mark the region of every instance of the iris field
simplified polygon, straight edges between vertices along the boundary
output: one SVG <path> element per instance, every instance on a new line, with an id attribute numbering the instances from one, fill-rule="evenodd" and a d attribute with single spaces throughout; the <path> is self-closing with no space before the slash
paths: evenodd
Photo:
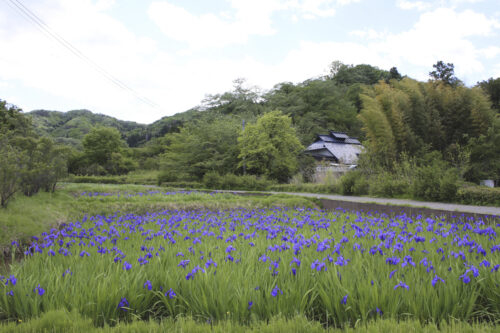
<path id="1" fill-rule="evenodd" d="M 452 221 L 433 218 L 400 216 L 392 217 L 341 211 L 328 212 L 312 208 L 247 208 L 213 210 L 200 208 L 192 210 L 174 209 L 136 214 L 122 212 L 106 215 L 86 215 L 78 220 L 47 231 L 36 237 L 25 251 L 25 259 L 13 265 L 8 273 L 0 277 L 0 319 L 7 321 L 29 320 L 60 309 L 76 312 L 92 320 L 95 326 L 113 325 L 124 321 L 190 317 L 199 322 L 214 324 L 228 320 L 241 325 L 272 320 L 278 316 L 289 318 L 301 316 L 329 327 L 348 327 L 375 320 L 416 320 L 422 323 L 459 321 L 497 323 L 500 318 L 500 242 L 497 238 L 500 225 L 498 219 L 475 220 L 458 217 Z M 192 192 L 154 192 L 143 193 L 109 193 L 85 192 L 77 195 L 74 200 L 95 201 L 142 198 L 190 200 L 190 196 L 214 198 L 228 194 L 203 194 Z"/>

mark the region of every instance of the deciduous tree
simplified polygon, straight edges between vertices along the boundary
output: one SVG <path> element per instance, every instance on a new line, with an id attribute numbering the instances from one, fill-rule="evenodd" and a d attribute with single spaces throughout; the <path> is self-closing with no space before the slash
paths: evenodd
<path id="1" fill-rule="evenodd" d="M 268 176 L 269 178 L 284 182 L 288 180 L 296 171 L 298 166 L 297 157 L 303 148 L 292 125 L 291 119 L 279 111 L 272 111 L 260 117 L 255 124 L 249 124 L 242 133 L 238 140 L 240 152 L 239 156 L 240 160 L 239 167 L 246 167 L 249 173 Z"/>

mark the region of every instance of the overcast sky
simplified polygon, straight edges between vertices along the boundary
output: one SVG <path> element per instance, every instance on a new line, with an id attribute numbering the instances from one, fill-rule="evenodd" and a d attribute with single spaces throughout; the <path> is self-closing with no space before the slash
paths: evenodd
<path id="1" fill-rule="evenodd" d="M 200 104 L 206 94 L 222 93 L 232 89 L 232 82 L 237 78 L 246 78 L 249 85 L 269 89 L 279 82 L 290 81 L 295 83 L 326 74 L 330 63 L 335 60 L 354 65 L 364 63 L 388 70 L 395 65 L 400 73 L 425 81 L 437 60 L 454 63 L 456 75 L 468 85 L 500 75 L 500 0 L 444 0 L 438 1 L 388 0 L 202 0 L 0 0 L 0 98 L 29 111 L 36 109 L 66 111 L 76 109 L 86 109 L 125 120 L 150 123 L 165 116 L 181 112 Z M 30 20 L 20 12 L 19 7 L 36 15 Z"/>

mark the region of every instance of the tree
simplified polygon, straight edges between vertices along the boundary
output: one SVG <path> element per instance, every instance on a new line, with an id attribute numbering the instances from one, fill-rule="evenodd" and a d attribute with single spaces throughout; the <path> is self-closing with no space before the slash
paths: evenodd
<path id="1" fill-rule="evenodd" d="M 10 143 L 6 135 L 4 134 L 0 134 L 0 206 L 6 207 L 8 200 L 19 190 L 19 184 L 20 174 L 22 167 L 22 156 L 19 151 L 14 148 Z"/>
<path id="2" fill-rule="evenodd" d="M 397 80 L 401 80 L 403 78 L 401 74 L 398 71 L 396 67 L 392 67 L 389 72 L 388 80 L 394 79 Z"/>
<path id="3" fill-rule="evenodd" d="M 486 81 L 478 82 L 478 84 L 477 85 L 481 87 L 489 97 L 492 105 L 492 108 L 496 110 L 497 114 L 499 114 L 500 112 L 500 77 L 495 79 L 491 78 Z"/>
<path id="4" fill-rule="evenodd" d="M 367 64 L 360 64 L 355 66 L 351 65 L 346 65 L 337 61 L 332 63 L 330 70 L 330 76 L 336 83 L 341 84 L 351 85 L 357 83 L 369 85 L 375 84 L 381 80 L 387 80 L 390 76 L 389 72 Z"/>
<path id="5" fill-rule="evenodd" d="M 84 137 L 82 142 L 85 154 L 91 162 L 103 166 L 109 162 L 113 153 L 120 152 L 120 148 L 125 145 L 118 130 L 114 128 L 106 127 L 97 127 L 99 128 L 94 128 Z"/>
<path id="6" fill-rule="evenodd" d="M 161 165 L 162 172 L 160 177 L 162 181 L 175 181 L 179 179 L 185 178 L 197 180 L 201 180 L 206 173 L 210 171 L 215 171 L 221 174 L 232 173 L 236 171 L 238 162 L 237 158 L 238 154 L 237 140 L 242 124 L 241 118 L 229 116 L 223 116 L 213 119 L 204 119 L 197 122 L 189 123 L 181 129 L 179 133 L 170 133 L 165 136 L 165 141 L 168 145 L 161 159 Z"/>
<path id="7" fill-rule="evenodd" d="M 283 182 L 287 181 L 296 171 L 298 166 L 297 156 L 303 149 L 292 125 L 291 119 L 279 111 L 272 111 L 260 117 L 255 124 L 249 124 L 238 139 L 240 167 L 246 167 L 249 173 L 260 175 L 264 175 L 270 178 Z"/>
<path id="8" fill-rule="evenodd" d="M 489 179 L 494 179 L 498 186 L 500 183 L 500 119 L 498 118 L 493 121 L 492 126 L 488 129 L 487 133 L 476 138 L 471 138 L 468 145 L 468 149 L 470 150 L 470 167 L 465 174 L 465 178 L 469 181 L 479 183 L 480 180 Z"/>
<path id="9" fill-rule="evenodd" d="M 454 75 L 454 67 L 453 63 L 449 63 L 445 64 L 442 60 L 433 65 L 434 71 L 428 72 L 431 79 L 436 81 L 440 81 L 448 85 L 455 86 L 462 82 Z"/>

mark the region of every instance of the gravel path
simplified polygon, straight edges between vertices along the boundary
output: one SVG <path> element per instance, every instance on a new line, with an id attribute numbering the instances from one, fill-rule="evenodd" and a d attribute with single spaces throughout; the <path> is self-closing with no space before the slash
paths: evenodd
<path id="1" fill-rule="evenodd" d="M 418 201 L 414 200 L 400 199 L 384 198 L 362 197 L 351 196 L 333 195 L 326 194 L 306 193 L 284 192 L 267 192 L 265 193 L 278 194 L 287 194 L 308 197 L 328 199 L 342 201 L 369 203 L 373 203 L 387 205 L 422 207 L 433 209 L 469 213 L 492 215 L 500 216 L 500 207 L 484 206 L 479 206 L 456 204 L 433 202 Z"/>
<path id="2" fill-rule="evenodd" d="M 372 203 L 386 205 L 404 206 L 413 207 L 426 208 L 454 212 L 493 215 L 500 217 L 500 207 L 486 206 L 480 206 L 432 202 L 418 201 L 414 200 L 387 198 L 361 197 L 353 196 L 347 196 L 327 194 L 309 193 L 285 192 L 266 191 L 260 193 L 277 194 L 285 194 L 299 196 L 333 200 L 351 202 L 368 203 Z M 250 193 L 246 191 L 223 190 L 220 192 L 243 193 Z"/>

